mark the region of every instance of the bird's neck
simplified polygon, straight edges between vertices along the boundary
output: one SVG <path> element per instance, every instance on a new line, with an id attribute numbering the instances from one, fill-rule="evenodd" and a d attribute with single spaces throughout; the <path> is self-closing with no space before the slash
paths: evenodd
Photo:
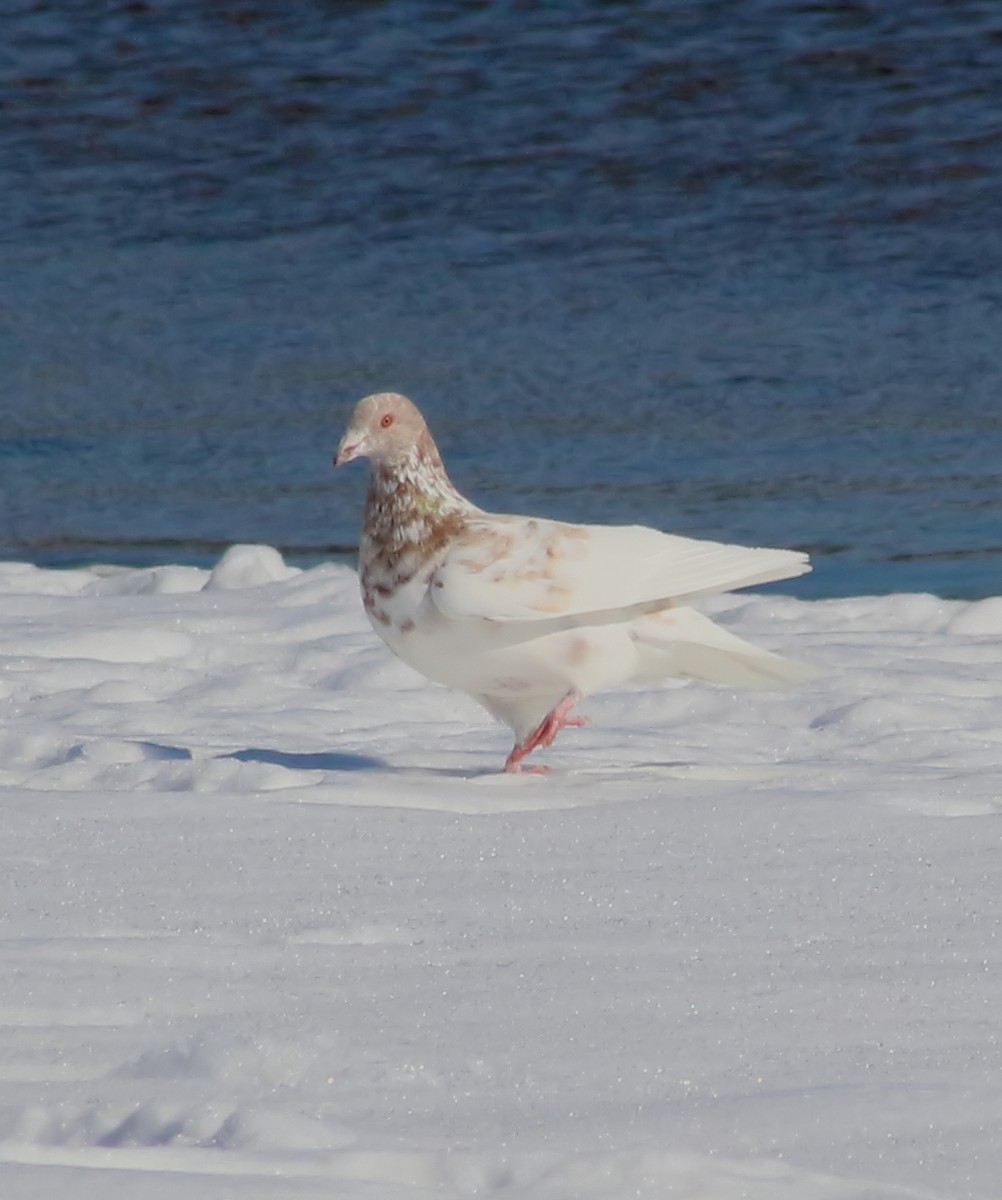
<path id="1" fill-rule="evenodd" d="M 404 458 L 392 463 L 373 463 L 365 506 L 360 554 L 363 575 L 374 570 L 395 576 L 398 582 L 411 577 L 438 554 L 477 510 L 453 486 L 446 473 L 437 449 L 429 439 L 427 445 L 418 445 Z"/>

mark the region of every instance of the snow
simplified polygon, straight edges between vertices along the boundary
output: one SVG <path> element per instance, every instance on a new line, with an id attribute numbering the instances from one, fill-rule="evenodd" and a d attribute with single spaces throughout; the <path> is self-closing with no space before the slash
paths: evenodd
<path id="1" fill-rule="evenodd" d="M 390 657 L 363 619 L 354 572 L 333 564 L 299 572 L 268 547 L 233 547 L 211 573 L 187 567 L 56 571 L 0 563 L 0 768 L 4 863 L 0 878 L 0 1190 L 3 1200 L 333 1197 L 372 1200 L 511 1196 L 533 1200 L 876 1200 L 997 1196 L 1002 1164 L 1000 813 L 1002 801 L 1002 597 L 967 603 L 914 594 L 807 602 L 772 594 L 727 596 L 700 606 L 743 637 L 828 668 L 825 678 L 784 693 L 657 685 L 591 698 L 592 725 L 557 740 L 549 778 L 500 776 L 509 736 L 465 697 L 429 685 Z"/>

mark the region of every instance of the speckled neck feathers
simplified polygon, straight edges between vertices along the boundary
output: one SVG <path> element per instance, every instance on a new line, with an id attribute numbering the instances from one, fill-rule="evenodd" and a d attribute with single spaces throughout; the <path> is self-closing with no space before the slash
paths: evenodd
<path id="1" fill-rule="evenodd" d="M 440 455 L 430 435 L 426 430 L 418 442 L 400 461 L 373 463 L 365 506 L 360 551 L 360 562 L 363 584 L 368 579 L 399 586 L 411 578 L 461 532 L 470 516 L 480 511 L 456 491 L 446 473 Z"/>

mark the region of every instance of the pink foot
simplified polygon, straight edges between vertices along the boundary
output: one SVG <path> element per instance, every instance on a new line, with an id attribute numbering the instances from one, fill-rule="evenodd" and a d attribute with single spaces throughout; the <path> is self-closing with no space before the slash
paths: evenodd
<path id="1" fill-rule="evenodd" d="M 584 727 L 590 723 L 590 718 L 586 716 L 568 716 L 558 724 L 554 724 L 539 745 L 548 747 L 552 745 L 557 735 L 563 728 L 572 727 Z"/>
<path id="2" fill-rule="evenodd" d="M 588 724 L 589 718 L 582 716 L 570 716 L 570 711 L 580 698 L 578 693 L 571 691 L 551 710 L 533 732 L 516 744 L 507 759 L 504 768 L 505 773 L 520 773 L 545 774 L 549 773 L 549 768 L 542 766 L 522 767 L 522 760 L 537 747 L 549 747 L 564 727 L 580 727 Z"/>

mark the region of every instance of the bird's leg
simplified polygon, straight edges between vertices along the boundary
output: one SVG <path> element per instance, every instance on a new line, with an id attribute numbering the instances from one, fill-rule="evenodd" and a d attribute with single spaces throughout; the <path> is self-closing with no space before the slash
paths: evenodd
<path id="1" fill-rule="evenodd" d="M 521 762 L 534 748 L 551 746 L 561 730 L 566 727 L 578 727 L 586 725 L 589 719 L 583 716 L 569 716 L 570 712 L 581 696 L 572 689 L 561 700 L 543 719 L 533 732 L 516 744 L 509 755 L 504 768 L 505 773 L 523 773 L 543 774 L 548 773 L 549 768 L 542 766 L 522 767 Z"/>

